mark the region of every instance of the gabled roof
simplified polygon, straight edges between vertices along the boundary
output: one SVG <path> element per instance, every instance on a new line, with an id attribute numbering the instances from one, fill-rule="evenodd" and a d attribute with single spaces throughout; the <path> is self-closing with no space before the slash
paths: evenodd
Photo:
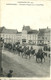
<path id="1" fill-rule="evenodd" d="M 21 30 L 27 30 L 27 31 L 31 30 L 30 27 L 31 26 L 23 26 L 23 29 Z"/>
<path id="2" fill-rule="evenodd" d="M 36 30 L 31 30 L 26 33 L 30 34 L 37 34 L 39 32 Z"/>
<path id="3" fill-rule="evenodd" d="M 1 34 L 4 28 L 5 30 L 5 27 L 0 27 L 0 32 Z"/>
<path id="4" fill-rule="evenodd" d="M 19 32 L 15 29 L 7 29 L 4 27 L 5 28 L 1 27 L 0 32 L 2 31 L 2 33 L 11 34 L 17 34 Z"/>
<path id="5" fill-rule="evenodd" d="M 49 28 L 45 30 L 45 33 L 51 32 L 51 29 Z"/>
<path id="6" fill-rule="evenodd" d="M 15 29 L 16 30 L 12 29 L 6 29 L 2 31 L 2 33 L 11 34 L 17 34 L 18 31 Z"/>
<path id="7" fill-rule="evenodd" d="M 45 30 L 47 29 L 39 29 L 38 36 L 44 36 Z"/>

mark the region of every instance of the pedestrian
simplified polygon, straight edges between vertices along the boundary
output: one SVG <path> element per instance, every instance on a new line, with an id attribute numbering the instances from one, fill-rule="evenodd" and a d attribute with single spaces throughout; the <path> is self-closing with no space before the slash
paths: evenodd
<path id="1" fill-rule="evenodd" d="M 7 77 L 12 77 L 13 70 L 9 70 L 9 74 L 8 72 Z"/>
<path id="2" fill-rule="evenodd" d="M 1 66 L 1 71 L 3 74 L 3 68 Z"/>

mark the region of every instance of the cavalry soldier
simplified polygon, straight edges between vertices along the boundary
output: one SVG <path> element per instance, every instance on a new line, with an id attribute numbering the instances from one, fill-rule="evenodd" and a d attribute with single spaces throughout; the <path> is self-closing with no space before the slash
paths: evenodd
<path id="1" fill-rule="evenodd" d="M 32 45 L 31 48 L 32 49 L 33 49 Z"/>
<path id="2" fill-rule="evenodd" d="M 30 50 L 31 52 L 32 54 L 33 49 L 32 45 Z"/>
<path id="3" fill-rule="evenodd" d="M 43 53 L 42 49 L 39 49 L 38 51 L 38 55 L 41 56 L 43 55 Z"/>

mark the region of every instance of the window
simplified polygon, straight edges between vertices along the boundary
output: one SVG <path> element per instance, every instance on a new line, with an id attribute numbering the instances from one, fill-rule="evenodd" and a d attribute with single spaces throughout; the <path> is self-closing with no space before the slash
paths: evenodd
<path id="1" fill-rule="evenodd" d="M 39 35 L 38 38 L 40 38 Z"/>
<path id="2" fill-rule="evenodd" d="M 26 39 L 22 39 L 22 42 L 26 42 Z"/>
<path id="3" fill-rule="evenodd" d="M 47 38 L 48 37 L 44 38 L 47 39 Z"/>
<path id="4" fill-rule="evenodd" d="M 44 39 L 44 37 L 41 38 Z"/>

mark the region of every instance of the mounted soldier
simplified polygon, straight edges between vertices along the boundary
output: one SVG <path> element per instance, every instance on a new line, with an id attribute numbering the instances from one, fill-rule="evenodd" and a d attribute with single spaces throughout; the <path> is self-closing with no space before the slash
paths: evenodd
<path id="1" fill-rule="evenodd" d="M 33 49 L 32 45 L 30 49 L 31 55 L 33 55 L 34 57 L 35 53 L 35 49 Z"/>
<path id="2" fill-rule="evenodd" d="M 41 59 L 41 64 L 42 62 L 42 60 L 43 58 L 45 63 L 45 59 L 42 49 L 39 49 L 37 54 L 36 55 L 36 62 L 37 60 L 37 59 Z"/>

